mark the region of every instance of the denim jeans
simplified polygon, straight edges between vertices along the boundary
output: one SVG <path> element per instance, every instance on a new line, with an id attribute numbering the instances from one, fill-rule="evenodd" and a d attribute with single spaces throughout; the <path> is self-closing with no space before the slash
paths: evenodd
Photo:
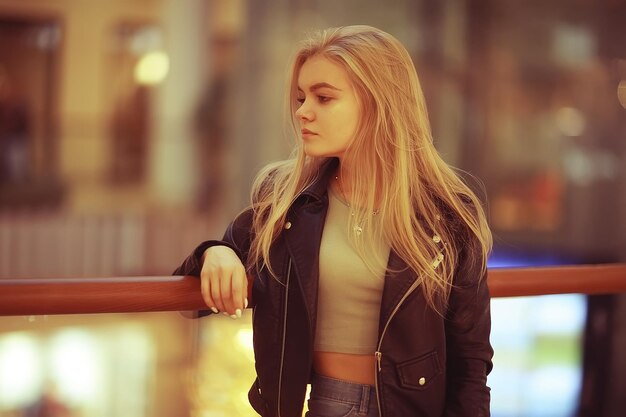
<path id="1" fill-rule="evenodd" d="M 340 380 L 319 375 L 314 375 L 311 384 L 311 390 L 310 397 L 308 401 L 308 410 L 304 417 L 379 417 L 375 387 L 370 385 L 363 385 L 358 383 Z"/>

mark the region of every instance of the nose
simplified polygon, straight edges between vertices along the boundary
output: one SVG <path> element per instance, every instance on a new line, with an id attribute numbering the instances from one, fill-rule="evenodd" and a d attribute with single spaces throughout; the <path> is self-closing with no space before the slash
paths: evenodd
<path id="1" fill-rule="evenodd" d="M 296 111 L 295 114 L 297 119 L 301 121 L 310 121 L 314 119 L 314 114 L 313 112 L 307 104 L 307 101 L 305 100 Z"/>

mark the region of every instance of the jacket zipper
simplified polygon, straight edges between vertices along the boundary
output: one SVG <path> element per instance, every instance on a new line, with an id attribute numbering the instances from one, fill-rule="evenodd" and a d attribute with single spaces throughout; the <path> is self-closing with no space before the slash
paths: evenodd
<path id="1" fill-rule="evenodd" d="M 281 417 L 281 402 L 282 382 L 284 362 L 286 335 L 287 315 L 289 282 L 290 278 L 292 262 L 291 258 L 289 258 L 285 289 L 284 316 L 283 325 L 282 344 L 279 376 L 278 393 L 277 407 L 278 417 Z"/>
<path id="2" fill-rule="evenodd" d="M 380 373 L 382 369 L 381 366 L 382 354 L 381 350 L 382 342 L 390 322 L 402 304 L 411 293 L 417 288 L 419 284 L 416 280 L 412 285 L 407 291 L 402 298 L 397 304 L 388 319 L 384 327 L 380 337 L 377 349 L 375 353 L 376 362 L 375 369 L 375 385 L 376 395 L 379 413 L 379 416 L 382 417 L 382 412 L 380 396 L 379 389 L 379 379 Z"/>

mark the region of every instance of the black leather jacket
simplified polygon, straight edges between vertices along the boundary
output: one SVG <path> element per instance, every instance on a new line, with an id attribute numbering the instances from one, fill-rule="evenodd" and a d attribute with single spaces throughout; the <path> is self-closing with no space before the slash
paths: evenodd
<path id="1" fill-rule="evenodd" d="M 406 268 L 402 272 L 386 276 L 382 298 L 377 352 L 376 391 L 381 417 L 489 416 L 490 395 L 486 380 L 491 368 L 493 351 L 489 341 L 490 327 L 490 298 L 486 279 L 478 262 L 472 262 L 467 254 L 476 248 L 477 241 L 465 237 L 447 310 L 443 317 L 429 307 L 412 271 Z M 323 165 L 319 179 L 298 196 L 289 211 L 284 229 L 273 245 L 270 255 L 272 265 L 279 278 L 274 278 L 264 269 L 253 280 L 252 295 L 254 347 L 257 377 L 249 393 L 249 400 L 255 410 L 264 417 L 300 417 L 312 366 L 313 340 L 315 331 L 318 276 L 318 252 L 328 204 L 327 186 L 337 161 L 332 159 Z M 245 261 L 250 245 L 252 211 L 246 210 L 229 225 L 222 240 L 203 242 L 173 274 L 199 276 L 201 270 L 200 257 L 206 248 L 220 244 L 230 246 Z M 389 261 L 389 270 L 402 270 L 403 262 L 392 250 Z"/>

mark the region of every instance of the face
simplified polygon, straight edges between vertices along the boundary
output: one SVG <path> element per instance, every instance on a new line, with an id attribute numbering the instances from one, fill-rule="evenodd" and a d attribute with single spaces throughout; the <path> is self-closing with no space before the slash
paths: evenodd
<path id="1" fill-rule="evenodd" d="M 337 64 L 321 56 L 312 56 L 302 66 L 298 75 L 298 94 L 297 98 L 300 106 L 295 113 L 300 125 L 305 153 L 310 156 L 319 157 L 342 157 L 346 149 L 353 139 L 356 132 L 360 116 L 360 108 L 356 94 L 346 72 Z"/>

